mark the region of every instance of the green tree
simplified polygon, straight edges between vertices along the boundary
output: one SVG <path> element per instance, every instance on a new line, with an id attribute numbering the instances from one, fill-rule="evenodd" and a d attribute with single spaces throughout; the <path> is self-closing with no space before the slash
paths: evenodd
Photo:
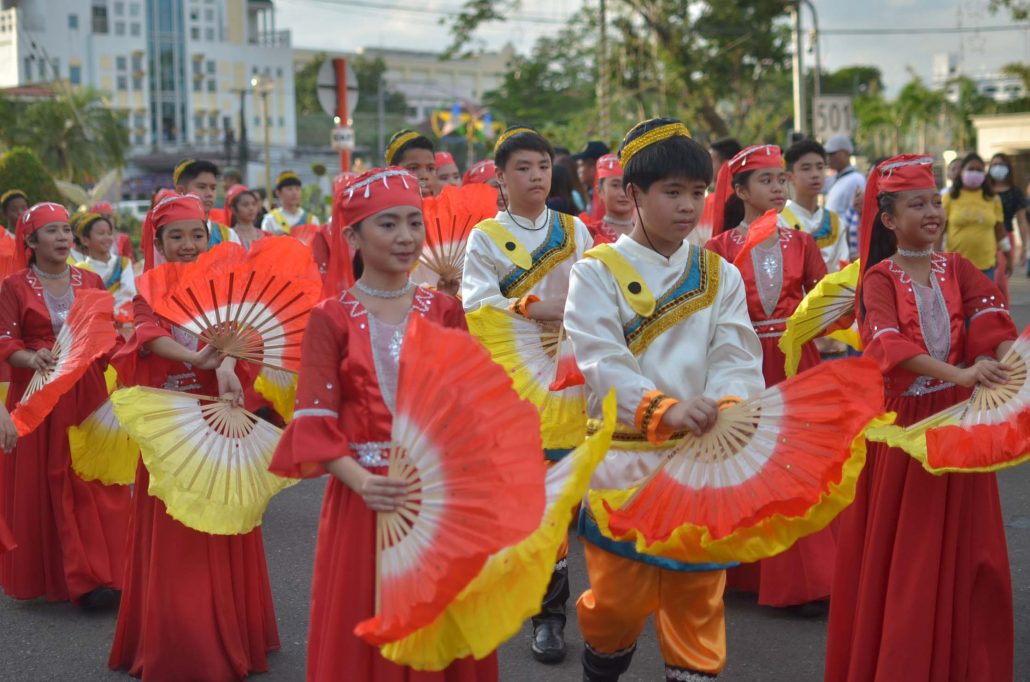
<path id="1" fill-rule="evenodd" d="M 69 94 L 57 93 L 53 98 L 29 103 L 7 101 L 0 109 L 0 121 L 4 116 L 4 110 L 15 113 L 15 125 L 0 130 L 0 146 L 8 148 L 20 145 L 34 149 L 45 166 L 61 179 L 79 183 L 91 183 L 112 169 L 124 167 L 129 145 L 125 112 L 111 108 L 110 103 L 97 91 L 91 88 L 80 88 Z"/>
<path id="2" fill-rule="evenodd" d="M 296 113 L 300 115 L 313 114 L 324 114 L 317 97 L 317 74 L 323 62 L 328 58 L 325 52 L 318 54 L 309 62 L 296 71 L 294 75 L 294 92 Z"/>
<path id="3" fill-rule="evenodd" d="M 42 201 L 66 202 L 38 157 L 31 149 L 24 147 L 13 147 L 0 157 L 0 193 L 9 189 L 17 188 L 27 192 L 29 205 Z"/>

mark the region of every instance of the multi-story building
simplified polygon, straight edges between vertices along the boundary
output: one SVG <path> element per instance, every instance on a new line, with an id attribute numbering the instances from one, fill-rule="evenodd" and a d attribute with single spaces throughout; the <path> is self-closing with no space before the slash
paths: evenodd
<path id="1" fill-rule="evenodd" d="M 72 86 L 92 86 L 105 93 L 112 107 L 125 111 L 136 174 L 166 174 L 176 159 L 189 155 L 222 158 L 226 140 L 240 140 L 240 107 L 245 107 L 247 132 L 252 142 L 263 139 L 266 124 L 273 155 L 294 147 L 296 138 L 292 54 L 289 31 L 277 30 L 272 0 L 5 0 L 0 15 L 0 87 L 21 86 L 32 83 L 64 81 Z M 256 75 L 269 78 L 267 121 L 262 119 L 262 99 L 255 94 L 250 82 Z"/>
<path id="2" fill-rule="evenodd" d="M 936 87 L 944 89 L 946 99 L 954 104 L 959 99 L 959 88 L 953 81 L 960 76 L 968 77 L 975 85 L 978 93 L 999 103 L 1003 103 L 1021 99 L 1027 95 L 1024 82 L 1017 76 L 991 70 L 969 71 L 963 69 L 959 56 L 954 53 L 936 53 L 933 59 L 933 82 Z"/>

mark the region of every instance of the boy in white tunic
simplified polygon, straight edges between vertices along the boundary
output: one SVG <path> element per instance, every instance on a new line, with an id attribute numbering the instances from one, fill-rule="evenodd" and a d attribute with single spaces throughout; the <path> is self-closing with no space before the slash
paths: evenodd
<path id="1" fill-rule="evenodd" d="M 547 139 L 531 128 L 515 126 L 501 134 L 495 146 L 496 174 L 505 208 L 494 219 L 481 222 L 470 232 L 461 284 L 462 302 L 467 313 L 485 306 L 493 306 L 539 322 L 556 322 L 562 319 L 572 266 L 594 242 L 584 224 L 577 218 L 548 209 L 546 203 L 550 190 L 554 151 Z M 534 619 L 534 638 L 531 649 L 535 659 L 552 664 L 564 658 L 565 605 L 569 595 L 567 564 L 563 547 L 540 612 Z M 542 432 L 546 458 L 554 461 L 565 455 L 575 443 L 549 442 L 549 430 L 545 427 Z M 564 391 L 582 391 L 582 386 Z"/>
<path id="2" fill-rule="evenodd" d="M 652 472 L 666 452 L 688 431 L 700 435 L 715 426 L 719 408 L 764 389 L 760 345 L 749 318 L 742 279 L 737 269 L 715 254 L 685 241 L 702 216 L 706 189 L 713 177 L 712 163 L 704 148 L 689 138 L 685 125 L 674 119 L 654 119 L 637 125 L 627 135 L 620 150 L 626 188 L 638 216 L 633 231 L 612 244 L 595 247 L 573 268 L 564 321 L 579 366 L 587 381 L 589 413 L 599 418 L 602 399 L 613 386 L 618 396 L 618 424 L 612 448 L 590 482 L 593 489 L 629 489 Z M 585 509 L 579 521 L 591 587 L 578 599 L 577 610 L 586 645 L 583 658 L 584 679 L 593 682 L 614 682 L 627 669 L 647 617 L 654 614 L 668 680 L 700 680 L 717 675 L 725 665 L 724 566 L 688 564 L 663 557 L 639 555 L 632 544 L 617 542 L 604 536 Z"/>
<path id="3" fill-rule="evenodd" d="M 847 231 L 842 229 L 840 217 L 828 208 L 819 206 L 819 199 L 825 182 L 826 152 L 820 143 L 811 139 L 804 139 L 797 142 L 787 149 L 784 156 L 788 178 L 792 186 L 793 199 L 788 200 L 781 213 L 782 222 L 790 228 L 807 231 L 815 239 L 827 268 L 827 272 L 835 272 L 841 269 L 841 262 L 849 261 L 849 251 Z"/>

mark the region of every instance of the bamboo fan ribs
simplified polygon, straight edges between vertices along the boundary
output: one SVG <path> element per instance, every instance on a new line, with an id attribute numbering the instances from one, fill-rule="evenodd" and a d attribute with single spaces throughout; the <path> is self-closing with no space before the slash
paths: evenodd
<path id="1" fill-rule="evenodd" d="M 440 196 L 423 199 L 423 213 L 425 224 L 425 240 L 420 260 L 423 265 L 445 280 L 459 280 L 463 270 L 466 244 L 470 233 L 476 224 L 496 215 L 496 190 L 486 185 L 475 184 L 459 187 L 446 186 Z"/>
<path id="2" fill-rule="evenodd" d="M 988 472 L 1018 465 L 1030 458 L 1030 381 L 1027 374 L 1030 361 L 1030 326 L 1014 343 L 1001 362 L 1012 369 L 1005 384 L 991 388 L 977 385 L 969 399 L 907 427 L 890 425 L 867 430 L 866 435 L 870 440 L 901 448 L 920 462 L 927 471 L 934 473 Z"/>
<path id="3" fill-rule="evenodd" d="M 864 442 L 859 436 L 867 425 L 882 413 L 882 378 L 876 364 L 866 359 L 852 359 L 823 364 L 720 412 L 715 428 L 700 437 L 685 433 L 649 477 L 631 490 L 590 492 L 590 508 L 602 531 L 614 539 L 635 541 L 638 552 L 695 563 L 759 560 L 786 550 L 799 538 L 824 528 L 853 498 L 855 481 L 864 463 Z"/>
<path id="4" fill-rule="evenodd" d="M 56 364 L 48 371 L 36 371 L 20 401 L 11 415 L 20 436 L 26 435 L 38 427 L 55 406 L 62 396 L 72 389 L 98 358 L 114 347 L 118 334 L 114 325 L 114 299 L 107 290 L 81 289 L 76 292 L 74 302 L 51 350 Z"/>
<path id="5" fill-rule="evenodd" d="M 249 254 L 236 244 L 220 244 L 191 264 L 171 263 L 163 265 L 141 276 L 140 291 L 158 314 L 229 356 L 275 368 L 298 371 L 300 362 L 300 345 L 310 312 L 319 299 L 321 280 L 308 248 L 292 237 L 271 237 L 256 241 Z"/>

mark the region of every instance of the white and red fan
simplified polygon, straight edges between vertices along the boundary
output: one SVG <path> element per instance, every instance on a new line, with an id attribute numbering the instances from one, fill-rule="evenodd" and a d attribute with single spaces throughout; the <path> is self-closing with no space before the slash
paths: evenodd
<path id="1" fill-rule="evenodd" d="M 166 263 L 140 276 L 139 289 L 156 313 L 227 355 L 258 364 L 294 371 L 299 370 L 301 342 L 311 310 L 320 299 L 321 279 L 308 248 L 292 237 L 270 237 L 256 241 L 248 253 L 237 244 L 223 243 L 202 255 L 193 263 Z"/>
<path id="2" fill-rule="evenodd" d="M 420 261 L 441 279 L 450 280 L 459 280 L 463 270 L 466 244 L 472 228 L 481 221 L 495 216 L 497 212 L 496 205 L 497 190 L 485 184 L 473 184 L 460 187 L 446 186 L 439 196 L 423 199 L 423 213 L 425 225 L 425 240 Z"/>
<path id="3" fill-rule="evenodd" d="M 722 410 L 714 429 L 699 437 L 686 433 L 654 473 L 636 488 L 622 491 L 591 491 L 591 509 L 603 533 L 617 540 L 635 541 L 638 552 L 694 563 L 753 562 L 785 551 L 799 538 L 822 529 L 853 499 L 855 483 L 865 461 L 863 429 L 883 412 L 882 375 L 872 360 L 856 358 L 825 363 L 768 389 L 750 399 Z"/>
<path id="4" fill-rule="evenodd" d="M 354 632 L 370 643 L 380 645 L 402 638 L 431 623 L 482 569 L 489 556 L 528 537 L 541 524 L 545 503 L 544 488 L 546 469 L 542 458 L 526 455 L 540 450 L 538 417 L 533 406 L 517 397 L 506 374 L 466 332 L 440 327 L 417 316 L 411 318 L 402 346 L 388 475 L 408 482 L 408 493 L 398 511 L 377 515 L 377 614 L 358 625 Z"/>
<path id="5" fill-rule="evenodd" d="M 226 400 L 138 386 L 116 391 L 111 396 L 115 414 L 123 427 L 140 446 L 143 460 L 150 477 L 149 493 L 162 500 L 171 516 L 188 527 L 205 533 L 221 535 L 245 534 L 259 525 L 267 504 L 276 493 L 299 482 L 271 474 L 268 468 L 282 432 L 276 427 Z"/>
<path id="6" fill-rule="evenodd" d="M 1018 465 L 1030 458 L 1030 328 L 1029 326 L 1014 343 L 1001 362 L 1013 369 L 1006 384 L 991 388 L 977 386 L 970 398 L 908 427 L 890 425 L 867 430 L 866 438 L 901 448 L 916 459 L 931 473 L 965 472 L 970 473 L 994 471 Z"/>
<path id="7" fill-rule="evenodd" d="M 75 292 L 75 300 L 51 350 L 57 364 L 47 372 L 36 371 L 20 401 L 11 415 L 20 436 L 25 436 L 39 426 L 50 413 L 61 397 L 70 390 L 96 360 L 114 347 L 119 336 L 114 323 L 114 298 L 108 291 L 99 289 L 80 289 Z"/>

